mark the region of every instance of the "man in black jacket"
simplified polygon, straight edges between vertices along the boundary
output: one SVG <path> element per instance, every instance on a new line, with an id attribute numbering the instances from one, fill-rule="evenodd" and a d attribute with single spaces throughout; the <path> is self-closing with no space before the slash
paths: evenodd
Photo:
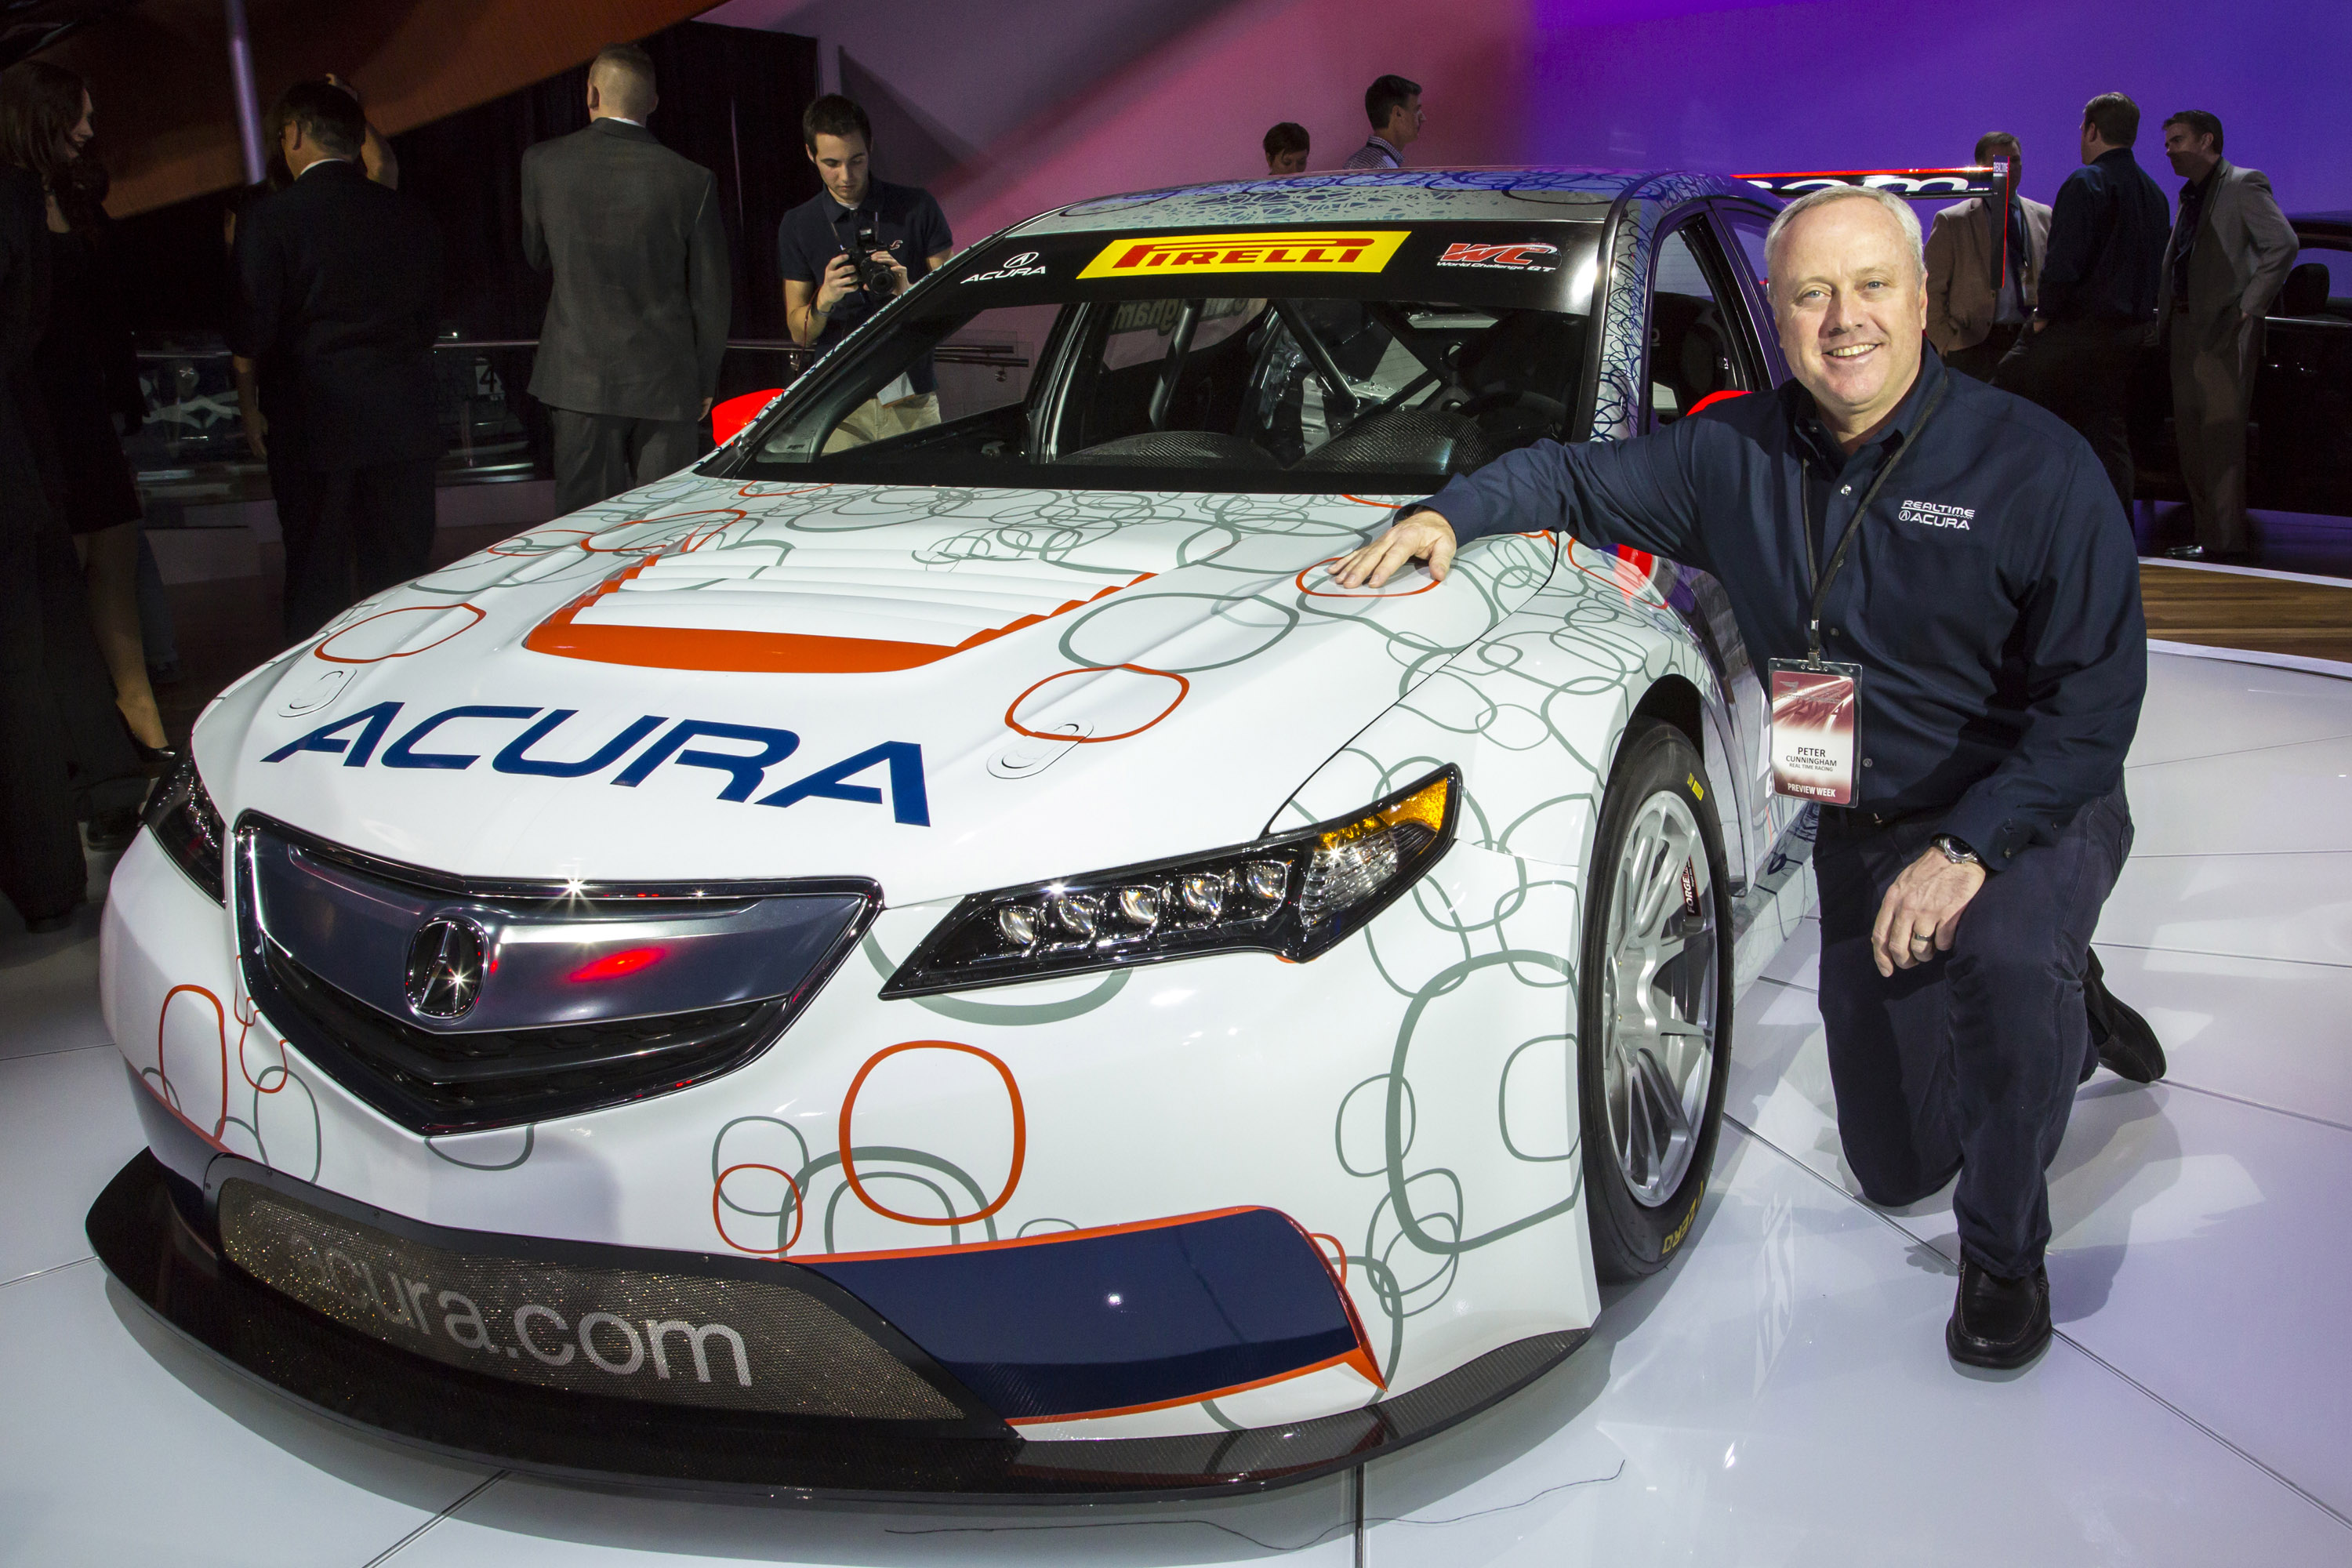
<path id="1" fill-rule="evenodd" d="M 2168 238 L 2169 209 L 2165 196 L 2131 153 L 2141 117 L 2133 100 L 2113 91 L 2088 102 L 2081 130 L 2082 165 L 2063 182 L 2053 207 L 2033 321 L 1995 372 L 1995 384 L 2041 404 L 2064 420 L 2090 443 L 2127 511 L 2132 499 L 2134 465 L 2126 421 L 2132 363 L 2155 319 L 2162 259 Z"/>
<path id="2" fill-rule="evenodd" d="M 635 47 L 616 46 L 601 52 L 591 68 L 586 99 L 592 121 L 584 130 L 533 147 L 524 154 L 521 177 L 523 243 L 529 263 L 555 276 L 529 391 L 551 411 L 559 512 L 569 513 L 683 468 L 701 452 L 702 421 L 711 406 L 731 316 L 731 275 L 715 179 L 711 173 L 662 146 L 643 123 L 657 105 L 652 61 Z"/>
<path id="3" fill-rule="evenodd" d="M 443 443 L 436 418 L 431 348 L 441 287 L 441 247 L 436 227 L 423 206 L 367 178 L 359 162 L 367 130 L 357 101 L 341 87 L 314 79 L 295 84 L 280 100 L 281 149 L 294 177 L 290 186 L 257 204 L 238 226 L 235 255 L 236 297 L 229 336 L 249 438 L 268 462 L 285 550 L 284 632 L 289 641 L 302 640 L 351 604 L 425 571 L 436 524 L 435 468 Z"/>
<path id="4" fill-rule="evenodd" d="M 1951 1181 L 1962 1274 L 1946 1345 L 1963 1364 L 2014 1368 L 2042 1352 L 2052 1335 L 2043 1255 L 2052 1233 L 2045 1181 L 2079 1084 L 2101 1063 L 2140 1083 L 2163 1076 L 2162 1048 L 2144 1029 L 2118 1032 L 2088 942 L 2132 839 L 2123 769 L 2146 686 L 2146 633 L 2130 532 L 2084 443 L 2045 412 L 1945 367 L 1924 348 L 1925 271 L 1916 216 L 1890 193 L 1836 185 L 1784 207 L 1766 237 L 1772 309 L 1793 379 L 1635 440 L 1530 445 L 1460 478 L 1332 570 L 1341 586 L 1377 585 L 1418 557 L 1442 580 L 1460 541 L 1540 528 L 1666 554 L 1712 573 L 1726 588 L 1750 658 L 1773 660 L 1772 688 L 1823 694 L 1855 716 L 1842 747 L 1810 728 L 1774 736 L 1776 788 L 1824 804 L 1813 860 L 1822 911 L 1819 995 L 1843 1148 L 1864 1196 L 1887 1206 L 1919 1202 Z M 1827 778 L 1807 759 L 1845 753 Z"/>

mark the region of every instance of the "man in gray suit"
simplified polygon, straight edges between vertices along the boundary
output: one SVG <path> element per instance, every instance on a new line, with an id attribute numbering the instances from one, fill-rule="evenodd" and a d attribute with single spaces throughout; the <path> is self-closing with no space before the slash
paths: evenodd
<path id="1" fill-rule="evenodd" d="M 634 46 L 603 50 L 591 68 L 587 94 L 591 122 L 584 130 L 528 149 L 522 165 L 523 243 L 530 265 L 555 276 L 529 391 L 551 412 L 559 513 L 569 513 L 682 468 L 701 452 L 702 420 L 711 406 L 731 314 L 731 283 L 726 240 L 713 174 L 661 145 L 643 123 L 657 103 L 652 60 Z"/>
<path id="2" fill-rule="evenodd" d="M 2165 149 L 2174 172 L 2185 180 L 2159 284 L 2158 330 L 2168 336 L 2177 444 L 2199 542 L 2168 552 L 2179 559 L 2244 560 L 2252 552 L 2246 501 L 2246 432 L 2254 374 L 2262 360 L 2263 319 L 2294 265 L 2299 245 L 2263 173 L 2233 165 L 2222 157 L 2223 132 L 2219 117 L 2203 110 L 2183 110 L 2165 121 Z"/>
<path id="3" fill-rule="evenodd" d="M 2007 160 L 2008 180 L 2001 195 L 1962 201 L 1937 214 L 1926 247 L 1927 309 L 1927 336 L 1948 366 L 1990 383 L 1995 366 L 2015 342 L 2033 311 L 2050 226 L 2051 207 L 2021 197 L 2021 147 L 2014 134 L 1995 132 L 1978 139 L 1973 160 L 1979 165 Z"/>

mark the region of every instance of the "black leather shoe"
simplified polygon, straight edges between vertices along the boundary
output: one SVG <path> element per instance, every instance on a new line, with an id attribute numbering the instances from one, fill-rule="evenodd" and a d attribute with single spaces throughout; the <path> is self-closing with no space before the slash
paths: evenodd
<path id="1" fill-rule="evenodd" d="M 2203 545 L 2191 543 L 2169 548 L 2164 552 L 2168 559 L 2189 561 L 2201 561 L 2207 559 L 2207 552 Z"/>
<path id="2" fill-rule="evenodd" d="M 1999 1371 L 2021 1367 L 2042 1352 L 2053 1336 L 2046 1269 L 2038 1265 L 2029 1278 L 2006 1279 L 1964 1259 L 1955 1308 L 1947 1328 L 1948 1351 L 1954 1362 Z"/>
<path id="3" fill-rule="evenodd" d="M 2088 953 L 2084 983 L 2084 998 L 2091 1035 L 2100 1064 L 2130 1081 L 2145 1084 L 2161 1079 L 2168 1071 L 2164 1049 L 2144 1017 L 2112 995 L 2105 986 L 2103 970 L 2095 950 Z"/>
<path id="4" fill-rule="evenodd" d="M 68 930 L 73 923 L 73 913 L 69 910 L 64 913 L 29 919 L 25 923 L 27 933 L 37 935 L 50 934 Z"/>

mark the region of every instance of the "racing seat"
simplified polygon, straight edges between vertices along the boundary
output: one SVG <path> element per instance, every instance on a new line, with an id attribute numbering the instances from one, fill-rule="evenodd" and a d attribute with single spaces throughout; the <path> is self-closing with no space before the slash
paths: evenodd
<path id="1" fill-rule="evenodd" d="M 1718 309 L 1713 300 L 1698 296 L 1662 292 L 1654 297 L 1650 378 L 1654 387 L 1663 385 L 1673 401 L 1672 409 L 1662 407 L 1654 391 L 1652 399 L 1661 425 L 1685 416 L 1702 398 L 1733 384 L 1727 342 Z"/>
<path id="2" fill-rule="evenodd" d="M 1208 431 L 1146 431 L 1102 442 L 1060 457 L 1057 461 L 1066 464 L 1146 466 L 1192 468 L 1236 468 L 1265 470 L 1278 467 L 1276 459 L 1258 445 L 1240 437 Z"/>

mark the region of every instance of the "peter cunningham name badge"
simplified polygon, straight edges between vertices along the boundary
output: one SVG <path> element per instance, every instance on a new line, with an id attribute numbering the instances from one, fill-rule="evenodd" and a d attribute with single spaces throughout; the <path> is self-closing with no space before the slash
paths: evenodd
<path id="1" fill-rule="evenodd" d="M 1822 660 L 1821 620 L 1827 592 L 1862 532 L 1872 504 L 1904 457 L 1916 447 L 1948 389 L 1948 381 L 1936 386 L 1904 443 L 1881 461 L 1825 567 L 1818 564 L 1810 519 L 1810 481 L 1800 469 L 1799 527 L 1805 539 L 1808 571 L 1813 584 L 1807 626 L 1809 657 L 1801 660 L 1770 659 L 1770 710 L 1768 745 L 1775 793 L 1832 805 L 1849 806 L 1855 801 L 1857 694 L 1862 672 L 1860 665 Z"/>
<path id="2" fill-rule="evenodd" d="M 1856 746 L 1855 723 L 1860 666 L 1843 663 L 1777 659 L 1770 661 L 1770 710 L 1769 749 L 1775 793 L 1834 805 L 1850 805 L 1854 798 Z"/>

